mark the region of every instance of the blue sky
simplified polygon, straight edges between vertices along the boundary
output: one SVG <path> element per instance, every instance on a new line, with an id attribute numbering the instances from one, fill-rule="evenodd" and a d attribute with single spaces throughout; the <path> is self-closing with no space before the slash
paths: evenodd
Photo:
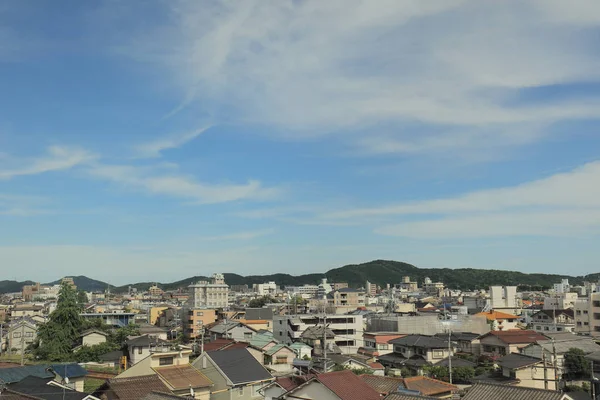
<path id="1" fill-rule="evenodd" d="M 52 1 L 0 1 L 0 279 L 52 280 L 64 275 L 81 274 L 119 284 L 136 281 L 170 281 L 218 271 L 248 274 L 279 272 L 308 273 L 379 258 L 407 261 L 421 267 L 475 267 L 581 275 L 598 271 L 600 220 L 600 4 L 596 1 L 468 1 L 367 0 L 291 1 Z"/>

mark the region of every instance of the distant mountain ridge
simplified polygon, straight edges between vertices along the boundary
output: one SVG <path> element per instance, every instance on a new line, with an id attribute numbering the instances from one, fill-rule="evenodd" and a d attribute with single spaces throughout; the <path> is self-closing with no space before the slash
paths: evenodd
<path id="1" fill-rule="evenodd" d="M 452 269 L 446 268 L 419 268 L 411 264 L 403 262 L 384 260 L 375 260 L 366 263 L 348 265 L 330 270 L 324 273 L 314 273 L 295 276 L 287 274 L 279 273 L 268 275 L 256 275 L 244 276 L 232 273 L 224 273 L 226 283 L 230 285 L 249 285 L 271 281 L 275 281 L 278 285 L 293 286 L 308 284 L 318 284 L 322 278 L 327 278 L 329 282 L 346 282 L 352 287 L 363 287 L 367 281 L 383 286 L 388 283 L 393 284 L 401 282 L 403 276 L 410 276 L 411 280 L 418 282 L 420 286 L 427 276 L 434 282 L 444 282 L 446 286 L 463 290 L 485 288 L 492 285 L 521 285 L 544 288 L 549 288 L 555 283 L 560 283 L 561 279 L 569 279 L 571 284 L 580 284 L 584 281 L 599 281 L 600 273 L 583 276 L 574 276 L 536 273 L 530 274 L 514 271 L 495 270 L 466 268 Z M 130 286 L 139 290 L 146 290 L 155 283 L 164 290 L 174 290 L 185 287 L 200 280 L 210 280 L 207 276 L 196 276 L 169 283 L 141 282 L 116 287 L 105 282 L 88 278 L 84 276 L 73 276 L 74 281 L 78 288 L 87 291 L 103 291 L 108 288 L 115 293 L 126 292 Z M 15 292 L 21 291 L 22 286 L 34 282 L 0 281 L 0 293 Z M 47 284 L 59 284 L 59 280 Z"/>

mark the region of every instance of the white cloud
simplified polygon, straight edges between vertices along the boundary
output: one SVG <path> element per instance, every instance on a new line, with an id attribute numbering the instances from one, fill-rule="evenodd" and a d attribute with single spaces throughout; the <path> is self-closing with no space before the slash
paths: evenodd
<path id="1" fill-rule="evenodd" d="M 177 148 L 196 138 L 211 127 L 206 127 L 181 134 L 175 135 L 171 135 L 167 137 L 161 138 L 151 142 L 146 143 L 136 146 L 136 150 L 140 156 L 147 157 L 159 157 L 164 150 L 173 149 Z"/>
<path id="2" fill-rule="evenodd" d="M 56 171 L 71 169 L 76 166 L 88 163 L 96 158 L 94 155 L 82 149 L 59 146 L 52 146 L 48 148 L 48 155 L 43 157 L 27 160 L 18 160 L 12 164 L 17 164 L 4 167 L 0 166 L 0 180 L 5 179 L 10 179 L 18 176 L 33 175 Z"/>
<path id="3" fill-rule="evenodd" d="M 345 0 L 291 2 L 258 0 L 243 2 L 170 2 L 168 23 L 143 27 L 130 38 L 130 45 L 120 51 L 143 63 L 151 63 L 165 69 L 191 107 L 211 107 L 213 116 L 224 110 L 241 122 L 277 125 L 276 133 L 304 137 L 343 131 L 349 133 L 346 140 L 370 153 L 393 152 L 426 152 L 444 147 L 449 149 L 486 147 L 490 136 L 501 146 L 518 146 L 538 140 L 548 134 L 548 126 L 557 121 L 597 117 L 598 99 L 574 98 L 567 100 L 519 102 L 521 90 L 541 86 L 596 81 L 600 78 L 600 57 L 596 51 L 594 37 L 586 29 L 600 27 L 600 21 L 593 12 L 598 6 L 596 0 L 583 0 L 575 6 L 559 1 L 544 2 L 452 0 L 442 2 Z M 415 123 L 423 125 L 422 129 L 413 129 Z"/>
<path id="4" fill-rule="evenodd" d="M 190 176 L 179 175 L 158 170 L 154 167 L 142 167 L 122 165 L 110 165 L 97 163 L 87 171 L 91 176 L 113 182 L 128 188 L 140 190 L 153 194 L 186 199 L 194 203 L 201 204 L 221 203 L 242 200 L 271 200 L 281 195 L 281 189 L 274 187 L 264 187 L 258 180 L 251 180 L 244 184 L 230 184 L 226 183 L 212 184 L 200 182 Z"/>
<path id="5" fill-rule="evenodd" d="M 43 205 L 48 201 L 44 198 L 33 196 L 13 195 L 15 194 L 0 193 L 0 216 L 19 217 L 25 217 L 50 214 L 49 210 L 42 208 Z"/>

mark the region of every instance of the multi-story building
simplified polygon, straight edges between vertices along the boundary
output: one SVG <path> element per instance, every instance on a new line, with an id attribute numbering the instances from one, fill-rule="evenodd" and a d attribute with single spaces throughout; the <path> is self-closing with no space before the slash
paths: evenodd
<path id="1" fill-rule="evenodd" d="M 322 298 L 326 298 L 324 297 L 332 291 L 333 291 L 332 285 L 328 283 L 326 278 L 323 278 L 321 282 L 318 286 L 317 295 L 317 297 Z"/>
<path id="2" fill-rule="evenodd" d="M 76 290 L 77 288 L 77 286 L 76 286 L 73 278 L 71 277 L 65 277 L 61 279 L 61 283 L 65 283 L 71 285 L 72 288 Z"/>
<path id="3" fill-rule="evenodd" d="M 432 282 L 431 278 L 426 277 L 424 281 L 423 289 L 427 294 L 439 296 L 443 291 L 445 285 L 441 282 Z"/>
<path id="4" fill-rule="evenodd" d="M 396 285 L 396 288 L 402 291 L 407 292 L 416 292 L 418 289 L 418 283 L 410 280 L 412 279 L 408 276 L 404 276 L 401 283 Z"/>
<path id="5" fill-rule="evenodd" d="M 376 296 L 377 292 L 377 285 L 369 282 L 370 281 L 366 281 L 365 290 L 366 294 L 369 296 Z"/>
<path id="6" fill-rule="evenodd" d="M 156 285 L 154 285 L 149 288 L 148 292 L 151 297 L 159 297 L 163 295 L 164 291 Z"/>
<path id="7" fill-rule="evenodd" d="M 278 287 L 275 282 L 271 281 L 272 282 L 268 282 L 260 284 L 254 284 L 253 287 L 253 291 L 259 295 L 262 296 L 271 295 L 275 295 L 278 291 Z"/>
<path id="8" fill-rule="evenodd" d="M 24 317 L 13 320 L 8 327 L 8 337 L 7 350 L 10 352 L 19 352 L 34 342 L 37 336 L 37 323 L 29 317 Z"/>
<path id="9" fill-rule="evenodd" d="M 567 309 L 575 307 L 575 303 L 578 298 L 578 293 L 562 292 L 561 293 L 557 293 L 552 296 L 548 296 L 544 298 L 543 309 L 549 310 L 556 309 Z"/>
<path id="10" fill-rule="evenodd" d="M 517 293 L 517 286 L 491 286 L 489 289 L 490 298 L 489 301 L 489 306 L 494 310 L 499 310 L 516 314 L 520 313 L 519 299 Z"/>
<path id="11" fill-rule="evenodd" d="M 558 294 L 567 293 L 569 292 L 571 287 L 568 279 L 562 279 L 561 283 L 553 285 L 554 293 Z"/>
<path id="12" fill-rule="evenodd" d="M 597 337 L 600 337 L 600 292 L 592 293 L 586 298 L 579 299 L 575 304 L 575 332 L 580 334 L 589 335 Z"/>
<path id="13" fill-rule="evenodd" d="M 229 303 L 228 294 L 229 296 L 229 287 L 225 282 L 222 274 L 213 274 L 212 281 L 201 281 L 195 284 L 189 285 L 190 295 L 188 301 L 190 308 L 227 308 Z"/>
<path id="14" fill-rule="evenodd" d="M 404 335 L 396 333 L 384 332 L 365 332 L 363 335 L 363 339 L 364 345 L 358 349 L 358 353 L 364 355 L 372 357 L 376 357 L 392 353 L 393 351 L 393 345 L 389 343 L 395 339 L 403 337 Z"/>
<path id="15" fill-rule="evenodd" d="M 185 313 L 182 315 L 183 331 L 185 337 L 189 339 L 193 339 L 200 336 L 206 325 L 213 323 L 217 320 L 216 310 L 203 308 L 183 308 L 181 312 Z"/>
<path id="16" fill-rule="evenodd" d="M 532 328 L 537 332 L 545 333 L 564 332 L 574 332 L 575 328 L 575 311 L 572 309 L 555 309 L 553 310 L 542 310 L 532 315 Z"/>
<path id="17" fill-rule="evenodd" d="M 347 288 L 349 287 L 347 282 L 337 282 L 332 284 L 333 288 L 333 290 L 338 290 L 342 289 Z"/>
<path id="18" fill-rule="evenodd" d="M 317 295 L 319 288 L 317 285 L 305 285 L 301 286 L 286 286 L 285 291 L 293 295 L 299 295 L 305 298 L 315 297 Z"/>
<path id="19" fill-rule="evenodd" d="M 274 339 L 287 344 L 291 344 L 300 341 L 303 332 L 309 327 L 319 325 L 326 323 L 328 327 L 335 335 L 334 341 L 343 354 L 352 354 L 356 353 L 359 347 L 363 346 L 363 315 L 328 315 L 304 314 L 306 315 L 284 316 L 273 316 L 273 333 Z"/>
<path id="20" fill-rule="evenodd" d="M 331 292 L 327 295 L 328 305 L 334 307 L 347 307 L 355 309 L 358 307 L 365 307 L 365 292 L 359 289 L 348 288 L 344 288 L 336 291 Z"/>

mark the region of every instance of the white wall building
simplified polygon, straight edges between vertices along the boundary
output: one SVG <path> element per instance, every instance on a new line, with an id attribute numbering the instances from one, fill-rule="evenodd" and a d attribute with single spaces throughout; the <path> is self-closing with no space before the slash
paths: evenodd
<path id="1" fill-rule="evenodd" d="M 495 310 L 509 309 L 516 310 L 512 313 L 516 313 L 519 305 L 516 286 L 491 286 L 489 291 L 490 293 L 490 304 L 491 308 Z"/>
<path id="2" fill-rule="evenodd" d="M 557 294 L 567 293 L 570 291 L 570 287 L 568 279 L 562 279 L 561 283 L 553 285 L 554 291 Z"/>
<path id="3" fill-rule="evenodd" d="M 558 309 L 565 309 L 574 308 L 578 298 L 578 293 L 562 292 L 564 293 L 558 293 L 553 296 L 548 296 L 544 298 L 544 302 L 543 309 L 547 310 Z"/>
<path id="4" fill-rule="evenodd" d="M 319 286 L 315 285 L 304 285 L 302 286 L 287 286 L 285 287 L 285 291 L 293 295 L 297 295 L 313 297 L 317 295 L 319 288 Z"/>
<path id="5" fill-rule="evenodd" d="M 326 278 L 323 278 L 321 283 L 319 284 L 318 288 L 317 297 L 322 298 L 323 298 L 328 294 L 333 291 L 333 286 L 328 283 Z"/>
<path id="6" fill-rule="evenodd" d="M 193 308 L 227 308 L 229 303 L 229 287 L 225 283 L 223 275 L 217 273 L 212 275 L 212 282 L 202 281 L 189 286 L 190 292 L 190 297 L 187 304 Z"/>
<path id="7" fill-rule="evenodd" d="M 332 314 L 326 316 L 326 322 L 328 327 L 335 335 L 334 342 L 341 350 L 343 354 L 356 354 L 359 347 L 363 346 L 363 315 L 340 315 Z M 323 315 L 311 314 L 287 316 L 273 316 L 273 333 L 274 339 L 287 344 L 291 344 L 299 341 L 303 332 L 309 327 L 315 326 L 323 323 L 324 320 Z"/>
<path id="8" fill-rule="evenodd" d="M 271 295 L 275 295 L 278 291 L 278 287 L 275 282 L 272 281 L 270 282 L 259 284 L 253 284 L 253 289 L 258 295 L 262 296 Z"/>

